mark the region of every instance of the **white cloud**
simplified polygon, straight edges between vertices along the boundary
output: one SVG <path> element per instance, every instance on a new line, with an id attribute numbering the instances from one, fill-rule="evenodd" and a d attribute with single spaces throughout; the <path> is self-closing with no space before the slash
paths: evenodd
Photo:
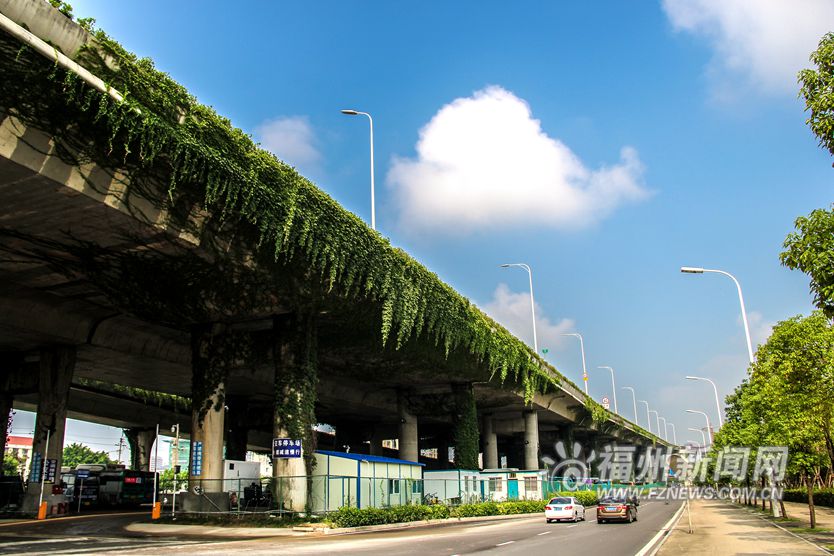
<path id="1" fill-rule="evenodd" d="M 566 229 L 583 227 L 601 220 L 624 202 L 644 199 L 649 195 L 642 183 L 643 167 L 635 148 L 623 147 L 618 164 L 591 170 L 562 142 L 545 134 L 527 103 L 501 87 L 491 86 L 465 98 L 458 98 L 441 108 L 420 132 L 416 159 L 394 157 L 387 181 L 394 190 L 405 229 L 413 231 L 443 233 L 468 232 L 477 229 L 523 225 L 538 225 Z"/>
<path id="2" fill-rule="evenodd" d="M 308 169 L 317 165 L 321 159 L 321 155 L 316 146 L 316 139 L 311 124 L 306 116 L 288 116 L 266 121 L 256 128 L 256 136 L 264 148 L 270 151 L 280 159 L 296 167 Z"/>
<path id="3" fill-rule="evenodd" d="M 517 293 L 511 291 L 506 284 L 500 283 L 494 292 L 492 300 L 484 306 L 483 310 L 495 320 L 500 323 L 516 336 L 531 346 L 533 345 L 532 336 L 530 293 L 526 292 Z M 563 319 L 556 323 L 552 322 L 544 313 L 540 305 L 535 303 L 537 336 L 540 349 L 547 348 L 552 351 L 556 347 L 561 345 L 565 338 L 560 335 L 573 330 L 575 324 L 572 319 Z"/>
<path id="4" fill-rule="evenodd" d="M 784 92 L 793 93 L 797 92 L 796 75 L 801 68 L 809 66 L 808 58 L 824 34 L 834 28 L 834 3 L 829 0 L 804 0 L 800 2 L 785 0 L 662 0 L 663 8 L 675 29 L 689 32 L 706 38 L 715 52 L 709 70 L 710 76 L 714 78 L 718 97 L 732 95 L 739 84 L 750 85 L 772 92 Z"/>

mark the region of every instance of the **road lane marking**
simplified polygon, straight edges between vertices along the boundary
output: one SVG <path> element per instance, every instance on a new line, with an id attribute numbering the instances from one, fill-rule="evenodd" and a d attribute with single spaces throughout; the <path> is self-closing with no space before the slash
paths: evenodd
<path id="1" fill-rule="evenodd" d="M 543 532 L 536 535 L 539 536 L 546 535 L 551 533 L 551 531 L 545 531 L 547 532 Z"/>
<path id="2" fill-rule="evenodd" d="M 498 547 L 514 543 L 516 541 L 508 541 L 494 545 L 497 547 Z"/>
<path id="3" fill-rule="evenodd" d="M 681 518 L 686 507 L 686 503 L 681 505 L 681 506 L 667 523 L 661 529 L 635 556 L 645 556 L 650 553 L 651 550 L 658 541 L 663 539 L 664 543 L 667 536 L 676 525 L 678 520 Z"/>
<path id="4" fill-rule="evenodd" d="M 567 526 L 567 528 L 571 528 L 579 526 L 577 525 L 579 524 L 575 524 L 573 525 Z"/>

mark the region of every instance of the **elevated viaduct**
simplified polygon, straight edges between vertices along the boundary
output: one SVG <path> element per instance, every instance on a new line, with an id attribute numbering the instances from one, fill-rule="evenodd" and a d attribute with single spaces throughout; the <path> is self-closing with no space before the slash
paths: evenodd
<path id="1" fill-rule="evenodd" d="M 6 415 L 12 406 L 37 411 L 34 450 L 60 460 L 66 416 L 133 429 L 136 446 L 146 454 L 153 424 L 183 421 L 185 434 L 202 447 L 201 465 L 191 469 L 190 483 L 210 491 L 220 489 L 223 453 L 239 458 L 247 449 L 268 451 L 273 436 L 303 439 L 305 458 L 275 461 L 275 476 L 308 477 L 316 443 L 315 424 L 329 424 L 336 432 L 335 448 L 378 454 L 385 439 L 396 439 L 400 458 L 417 462 L 423 448 L 454 449 L 454 462 L 435 461 L 436 466 L 496 468 L 503 455 L 510 467 L 541 469 L 541 458 L 557 440 L 575 440 L 588 449 L 612 439 L 645 446 L 664 442 L 621 417 L 605 411 L 530 349 L 401 250 L 394 247 L 290 167 L 255 146 L 247 136 L 195 100 L 171 79 L 131 56 L 103 34 L 89 32 L 40 0 L 0 0 L 0 347 L 0 413 Z M 288 505 L 304 507 L 305 481 L 288 485 Z"/>

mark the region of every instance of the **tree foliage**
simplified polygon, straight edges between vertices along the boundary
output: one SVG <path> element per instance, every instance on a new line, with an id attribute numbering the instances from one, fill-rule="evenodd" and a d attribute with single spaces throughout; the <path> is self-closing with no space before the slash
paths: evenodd
<path id="1" fill-rule="evenodd" d="M 805 99 L 805 110 L 811 112 L 806 122 L 819 140 L 821 146 L 825 148 L 834 155 L 834 33 L 828 33 L 821 40 L 817 50 L 811 54 L 810 59 L 817 67 L 813 69 L 802 70 L 799 74 L 799 81 L 801 85 L 800 94 Z"/>
<path id="2" fill-rule="evenodd" d="M 834 414 L 834 329 L 822 312 L 818 311 L 807 317 L 795 317 L 779 323 L 766 343 L 759 347 L 755 363 L 751 366 L 748 377 L 727 399 L 727 420 L 715 439 L 714 447 L 733 446 L 788 446 L 790 454 L 788 471 L 796 477 L 816 475 L 821 469 L 834 470 L 834 444 L 831 439 Z"/>
<path id="3" fill-rule="evenodd" d="M 106 451 L 95 451 L 87 446 L 79 443 L 73 443 L 64 447 L 62 459 L 62 466 L 75 467 L 80 464 L 116 464 L 119 463 L 111 459 Z"/>
<path id="4" fill-rule="evenodd" d="M 3 460 L 2 475 L 5 476 L 12 476 L 19 475 L 22 471 L 21 466 L 21 462 L 14 456 L 10 454 L 6 453 Z"/>
<path id="5" fill-rule="evenodd" d="M 814 297 L 815 304 L 830 318 L 834 318 L 834 210 L 816 209 L 808 217 L 798 217 L 795 223 L 796 231 L 789 234 L 784 243 L 785 251 L 780 254 L 781 263 L 789 268 L 799 270 L 810 276 L 810 289 Z"/>

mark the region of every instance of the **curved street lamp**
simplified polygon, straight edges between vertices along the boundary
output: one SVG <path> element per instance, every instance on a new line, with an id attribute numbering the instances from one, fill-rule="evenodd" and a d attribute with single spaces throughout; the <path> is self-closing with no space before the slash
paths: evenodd
<path id="1" fill-rule="evenodd" d="M 532 272 L 530 266 L 524 263 L 507 263 L 499 265 L 501 268 L 518 267 L 525 269 L 527 271 L 529 278 L 529 282 L 531 302 L 533 337 L 534 350 L 538 356 L 539 354 L 537 342 L 535 307 L 533 291 Z"/>
<path id="2" fill-rule="evenodd" d="M 645 404 L 646 408 L 647 416 L 647 429 L 650 433 L 652 432 L 651 427 L 651 421 L 650 416 L 651 410 L 650 410 L 648 402 L 644 400 L 639 400 L 639 402 Z"/>
<path id="3" fill-rule="evenodd" d="M 711 444 L 713 441 L 712 429 L 711 427 L 708 415 L 705 412 L 697 410 L 687 409 L 686 412 L 695 414 L 699 414 L 703 415 L 706 420 L 707 430 L 709 432 L 710 442 Z"/>
<path id="4" fill-rule="evenodd" d="M 718 414 L 719 430 L 722 426 L 723 428 L 722 410 L 718 395 L 717 388 L 715 384 L 711 379 L 703 377 L 691 376 L 684 377 L 689 380 L 705 381 L 711 384 L 714 390 L 715 400 Z"/>
<path id="5" fill-rule="evenodd" d="M 680 271 L 683 273 L 692 274 L 715 273 L 729 277 L 736 284 L 746 338 L 749 358 L 751 365 L 754 361 L 754 357 L 747 316 L 741 287 L 737 279 L 731 274 L 722 270 L 712 269 L 708 269 L 697 267 L 681 267 Z"/>
<path id="6" fill-rule="evenodd" d="M 340 113 L 353 116 L 360 115 L 368 116 L 370 127 L 370 176 L 371 180 L 370 184 L 371 188 L 371 225 L 372 229 L 376 230 L 375 223 L 375 198 L 374 175 L 374 151 L 373 128 L 373 120 L 370 114 L 352 109 L 342 109 Z"/>
<path id="7" fill-rule="evenodd" d="M 673 443 L 676 445 L 678 445 L 676 435 L 676 429 L 674 424 L 670 422 L 668 425 L 672 428 L 673 438 Z"/>
<path id="8" fill-rule="evenodd" d="M 609 370 L 611 374 L 612 386 L 613 397 L 614 407 L 614 412 L 619 414 L 618 410 L 616 392 L 616 387 L 615 382 L 614 371 L 612 367 L 608 366 L 600 366 L 597 368 L 604 368 Z"/>
<path id="9" fill-rule="evenodd" d="M 637 412 L 637 405 L 636 396 L 634 388 L 629 386 L 621 387 L 624 389 L 630 390 L 632 395 L 633 401 L 633 407 L 635 419 L 635 423 L 639 426 L 639 422 Z"/>
<path id="10" fill-rule="evenodd" d="M 576 337 L 580 340 L 580 344 L 582 359 L 583 371 L 583 375 L 584 389 L 587 396 L 588 394 L 588 377 L 586 369 L 584 343 L 582 335 L 579 333 L 565 333 L 561 336 L 571 336 Z"/>

